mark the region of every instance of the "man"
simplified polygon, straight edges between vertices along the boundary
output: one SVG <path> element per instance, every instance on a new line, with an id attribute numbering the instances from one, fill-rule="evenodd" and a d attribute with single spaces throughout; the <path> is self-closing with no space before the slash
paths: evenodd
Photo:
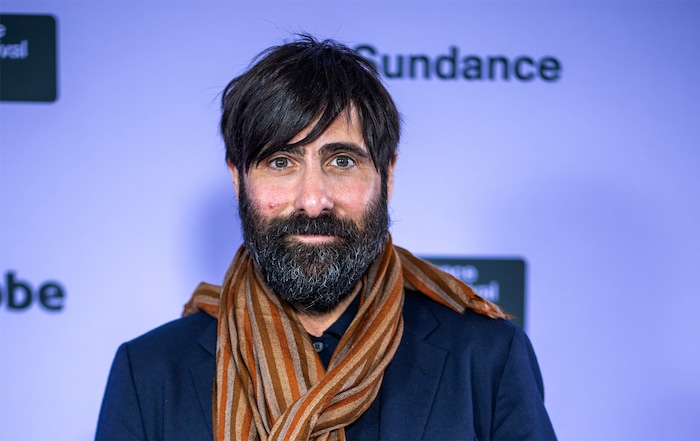
<path id="1" fill-rule="evenodd" d="M 233 81 L 224 89 L 221 128 L 245 238 L 220 287 L 202 283 L 185 309 L 185 316 L 120 347 L 107 384 L 96 439 L 246 439 L 295 440 L 318 439 L 388 440 L 429 439 L 555 439 L 543 402 L 542 381 L 534 353 L 523 331 L 506 320 L 507 315 L 456 279 L 392 244 L 387 211 L 399 138 L 399 116 L 391 97 L 382 85 L 372 64 L 341 44 L 302 36 L 296 41 L 267 50 L 247 72 Z"/>

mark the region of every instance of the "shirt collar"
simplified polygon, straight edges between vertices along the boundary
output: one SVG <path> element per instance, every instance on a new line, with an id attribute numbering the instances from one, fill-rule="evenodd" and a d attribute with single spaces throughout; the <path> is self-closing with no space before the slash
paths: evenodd
<path id="1" fill-rule="evenodd" d="M 355 317 L 359 309 L 361 293 L 357 293 L 352 301 L 341 315 L 324 333 L 328 333 L 340 339 L 348 328 Z"/>

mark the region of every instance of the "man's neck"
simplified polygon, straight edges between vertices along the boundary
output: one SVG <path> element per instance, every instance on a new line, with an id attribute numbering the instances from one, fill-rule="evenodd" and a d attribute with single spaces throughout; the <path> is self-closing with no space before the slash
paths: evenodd
<path id="1" fill-rule="evenodd" d="M 303 327 L 310 335 L 319 337 L 334 323 L 335 323 L 342 314 L 349 306 L 360 291 L 358 285 L 350 295 L 341 302 L 332 310 L 326 313 L 318 314 L 310 314 L 297 310 L 296 314 Z"/>

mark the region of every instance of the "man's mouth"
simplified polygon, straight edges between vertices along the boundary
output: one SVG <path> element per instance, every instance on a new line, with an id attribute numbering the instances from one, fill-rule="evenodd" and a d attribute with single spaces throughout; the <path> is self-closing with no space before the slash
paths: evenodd
<path id="1" fill-rule="evenodd" d="M 338 237 L 334 235 L 310 234 L 293 234 L 288 236 L 292 241 L 296 241 L 307 244 L 324 244 L 336 241 Z"/>

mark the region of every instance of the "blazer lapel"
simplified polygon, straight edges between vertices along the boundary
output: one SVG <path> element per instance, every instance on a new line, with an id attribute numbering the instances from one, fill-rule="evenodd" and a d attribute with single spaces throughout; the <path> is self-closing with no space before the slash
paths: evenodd
<path id="1" fill-rule="evenodd" d="M 199 340 L 199 344 L 205 352 L 201 358 L 190 366 L 190 372 L 207 427 L 213 437 L 212 423 L 213 383 L 216 370 L 215 363 L 217 328 L 217 321 L 213 319 L 202 334 Z"/>
<path id="2" fill-rule="evenodd" d="M 440 325 L 427 307 L 419 307 L 423 299 L 417 299 L 407 294 L 404 310 L 404 333 L 399 347 L 385 374 L 381 388 L 380 429 L 380 440 L 402 440 L 421 439 L 436 395 L 448 352 L 425 341 L 429 333 Z"/>

